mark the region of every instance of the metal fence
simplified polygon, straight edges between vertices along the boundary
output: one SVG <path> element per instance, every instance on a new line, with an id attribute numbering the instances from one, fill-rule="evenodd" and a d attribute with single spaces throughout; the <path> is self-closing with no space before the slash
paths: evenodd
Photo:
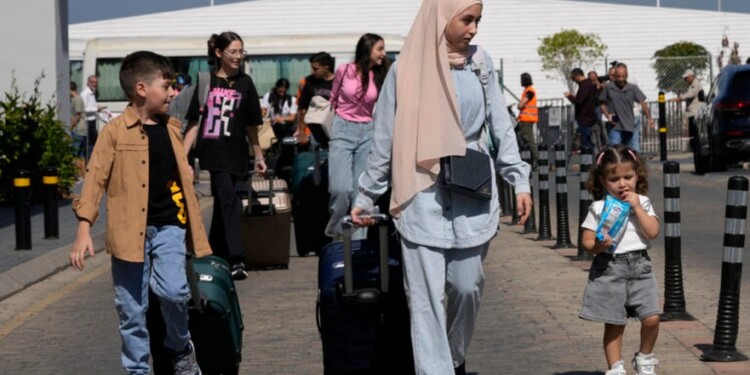
<path id="1" fill-rule="evenodd" d="M 575 121 L 573 105 L 564 104 L 568 101 L 564 99 L 554 99 L 550 100 L 539 100 L 539 120 L 537 126 L 537 141 L 539 145 L 545 145 L 550 148 L 557 144 L 563 144 L 569 154 L 575 150 L 580 142 L 576 138 L 577 125 Z M 689 151 L 687 120 L 684 115 L 684 105 L 678 102 L 666 102 L 667 133 L 667 150 L 670 153 Z M 648 158 L 658 156 L 660 152 L 658 125 L 659 114 L 658 107 L 658 102 L 649 102 L 649 108 L 654 120 L 655 128 L 650 128 L 645 115 L 641 114 L 641 135 L 640 140 L 641 154 Z"/>
<path id="2" fill-rule="evenodd" d="M 710 55 L 700 56 L 656 58 L 649 56 L 623 56 L 609 57 L 595 62 L 590 66 L 581 66 L 584 72 L 595 71 L 600 76 L 606 76 L 612 63 L 617 62 L 625 63 L 628 68 L 628 81 L 637 84 L 649 100 L 656 100 L 658 91 L 664 91 L 670 97 L 685 91 L 688 87 L 682 76 L 686 69 L 694 70 L 698 79 L 706 90 L 710 87 L 714 77 L 719 71 Z M 532 75 L 539 98 L 559 98 L 564 91 L 576 91 L 577 85 L 561 80 L 559 72 L 542 71 L 540 59 L 527 59 L 501 58 L 498 65 L 498 80 L 506 95 L 506 99 L 510 105 L 521 100 L 517 97 L 523 90 L 519 78 L 521 73 L 527 72 Z"/>

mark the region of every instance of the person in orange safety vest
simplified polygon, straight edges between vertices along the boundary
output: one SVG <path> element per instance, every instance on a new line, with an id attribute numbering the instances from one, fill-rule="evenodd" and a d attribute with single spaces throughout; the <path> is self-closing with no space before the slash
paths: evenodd
<path id="1" fill-rule="evenodd" d="M 521 76 L 521 84 L 524 88 L 520 101 L 517 106 L 520 111 L 518 118 L 518 125 L 515 130 L 519 143 L 529 145 L 532 157 L 532 169 L 536 171 L 538 163 L 538 149 L 534 132 L 534 126 L 538 121 L 538 111 L 536 90 L 534 89 L 531 75 L 524 72 Z"/>

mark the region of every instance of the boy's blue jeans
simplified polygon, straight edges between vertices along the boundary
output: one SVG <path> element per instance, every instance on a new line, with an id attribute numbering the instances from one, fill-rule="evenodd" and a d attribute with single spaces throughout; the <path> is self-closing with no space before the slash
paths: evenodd
<path id="1" fill-rule="evenodd" d="M 185 269 L 186 248 L 185 243 L 185 228 L 166 224 L 165 226 L 148 226 L 146 230 L 144 263 L 127 262 L 112 257 L 112 273 L 115 296 L 115 304 L 120 320 L 119 329 L 122 341 L 122 349 L 121 358 L 123 367 L 129 375 L 149 375 L 149 334 L 146 327 L 146 313 L 148 309 L 149 286 L 158 297 L 162 315 L 165 321 L 167 333 L 164 345 L 175 352 L 186 350 L 189 339 L 187 302 L 189 298 L 189 291 Z"/>

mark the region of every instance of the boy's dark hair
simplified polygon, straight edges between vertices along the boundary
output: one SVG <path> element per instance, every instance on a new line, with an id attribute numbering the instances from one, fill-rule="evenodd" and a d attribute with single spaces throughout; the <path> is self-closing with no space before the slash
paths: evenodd
<path id="1" fill-rule="evenodd" d="M 626 146 L 621 144 L 619 145 L 608 146 L 597 155 L 595 164 L 590 171 L 587 183 L 587 189 L 596 200 L 602 200 L 607 192 L 601 181 L 611 169 L 613 165 L 631 162 L 632 163 L 638 179 L 636 186 L 636 193 L 646 195 L 648 191 L 648 173 L 645 161 L 640 157 L 638 153 Z"/>
<path id="2" fill-rule="evenodd" d="M 169 59 L 161 55 L 148 51 L 137 51 L 126 56 L 123 60 L 120 71 L 119 77 L 121 86 L 131 101 L 135 96 L 135 87 L 138 82 L 148 82 L 160 77 L 171 81 L 174 75 L 174 69 Z"/>
<path id="3" fill-rule="evenodd" d="M 335 65 L 335 60 L 329 53 L 325 52 L 319 52 L 312 55 L 309 59 L 309 63 L 317 63 L 323 66 L 328 66 L 329 71 L 333 72 Z"/>
<path id="4" fill-rule="evenodd" d="M 580 68 L 573 68 L 571 72 L 571 76 L 584 76 L 584 73 L 582 69 Z"/>
<path id="5" fill-rule="evenodd" d="M 76 82 L 72 82 L 71 80 L 70 85 L 70 91 L 77 91 L 77 86 Z"/>

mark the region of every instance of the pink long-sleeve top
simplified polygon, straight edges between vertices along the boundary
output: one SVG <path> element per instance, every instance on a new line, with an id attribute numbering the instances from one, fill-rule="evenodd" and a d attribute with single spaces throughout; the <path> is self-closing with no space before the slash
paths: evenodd
<path id="1" fill-rule="evenodd" d="M 353 122 L 368 122 L 372 121 L 372 115 L 374 107 L 378 97 L 378 90 L 374 80 L 374 75 L 372 71 L 369 72 L 369 80 L 367 93 L 363 96 L 362 91 L 362 83 L 355 64 L 351 63 L 341 65 L 337 68 L 333 84 L 333 90 L 331 96 L 336 114 L 346 120 Z"/>

